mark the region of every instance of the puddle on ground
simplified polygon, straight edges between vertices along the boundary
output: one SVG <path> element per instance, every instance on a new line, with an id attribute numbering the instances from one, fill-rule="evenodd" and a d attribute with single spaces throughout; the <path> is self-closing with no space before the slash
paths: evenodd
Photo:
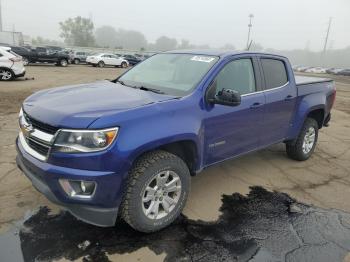
<path id="1" fill-rule="evenodd" d="M 124 254 L 134 252 L 142 248 L 148 248 L 156 254 L 165 254 L 165 261 L 319 261 L 342 261 L 350 250 L 350 214 L 336 210 L 328 210 L 305 205 L 297 202 L 284 193 L 270 192 L 260 187 L 252 187 L 249 195 L 245 196 L 238 194 L 226 195 L 222 197 L 221 215 L 217 221 L 209 223 L 201 221 L 190 220 L 182 215 L 174 224 L 159 232 L 151 234 L 145 234 L 137 232 L 121 221 L 117 223 L 116 228 L 100 228 L 81 222 L 65 211 L 53 216 L 46 207 L 40 208 L 38 212 L 30 217 L 20 226 L 6 234 L 0 236 L 0 257 L 8 261 L 48 261 L 61 259 L 74 260 L 80 258 L 84 261 L 109 261 L 108 255 Z"/>

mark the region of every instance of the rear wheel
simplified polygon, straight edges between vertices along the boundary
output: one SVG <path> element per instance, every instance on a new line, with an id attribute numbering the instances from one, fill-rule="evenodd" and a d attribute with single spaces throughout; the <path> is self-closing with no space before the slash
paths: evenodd
<path id="1" fill-rule="evenodd" d="M 15 76 L 13 72 L 11 70 L 4 68 L 2 69 L 0 69 L 0 79 L 3 81 L 8 81 L 13 80 Z"/>
<path id="2" fill-rule="evenodd" d="M 101 60 L 98 64 L 98 67 L 103 68 L 105 65 L 106 64 L 102 61 Z"/>
<path id="3" fill-rule="evenodd" d="M 287 155 L 291 158 L 295 160 L 302 161 L 307 160 L 311 156 L 315 149 L 318 137 L 318 124 L 315 119 L 311 118 L 307 118 L 305 121 L 301 131 L 297 139 L 286 143 L 286 149 Z"/>
<path id="4" fill-rule="evenodd" d="M 126 68 L 127 67 L 127 63 L 126 62 L 122 62 L 121 65 L 122 68 Z"/>
<path id="5" fill-rule="evenodd" d="M 122 217 L 127 223 L 135 229 L 142 232 L 152 232 L 157 231 L 171 224 L 180 214 L 186 202 L 190 189 L 190 173 L 188 168 L 182 159 L 170 153 L 163 151 L 155 151 L 142 156 L 136 163 L 131 172 L 121 208 Z"/>
<path id="6" fill-rule="evenodd" d="M 78 59 L 74 59 L 74 64 L 78 65 L 80 62 L 80 60 Z"/>
<path id="7" fill-rule="evenodd" d="M 59 65 L 63 67 L 69 66 L 68 65 L 68 61 L 66 59 L 62 59 L 59 61 Z"/>

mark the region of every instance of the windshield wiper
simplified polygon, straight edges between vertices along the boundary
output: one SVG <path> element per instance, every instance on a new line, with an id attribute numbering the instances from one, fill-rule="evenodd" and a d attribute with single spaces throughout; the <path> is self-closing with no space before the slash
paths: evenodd
<path id="1" fill-rule="evenodd" d="M 141 90 L 148 91 L 149 91 L 159 94 L 165 94 L 164 92 L 158 89 L 148 87 L 142 86 L 135 86 L 133 87 Z"/>
<path id="2" fill-rule="evenodd" d="M 124 86 L 131 87 L 137 89 L 146 91 L 150 91 L 158 94 L 165 94 L 164 92 L 158 89 L 146 87 L 144 86 L 131 86 L 127 85 L 121 80 L 117 80 L 117 83 L 119 83 Z"/>
<path id="3" fill-rule="evenodd" d="M 128 86 L 121 80 L 117 80 L 117 83 L 119 83 L 124 86 Z"/>

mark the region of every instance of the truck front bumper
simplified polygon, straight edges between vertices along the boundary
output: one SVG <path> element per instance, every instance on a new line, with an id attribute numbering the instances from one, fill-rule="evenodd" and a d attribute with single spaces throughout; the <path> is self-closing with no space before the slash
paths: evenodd
<path id="1" fill-rule="evenodd" d="M 50 164 L 41 162 L 46 167 L 44 168 L 39 166 L 37 161 L 40 161 L 27 154 L 23 149 L 17 139 L 17 148 L 18 154 L 16 158 L 16 163 L 19 168 L 30 180 L 36 190 L 43 194 L 52 202 L 60 206 L 79 219 L 90 224 L 103 227 L 114 226 L 118 215 L 118 206 L 114 207 L 102 207 L 93 203 L 94 200 L 88 201 L 70 199 L 63 191 L 54 187 L 57 183 L 57 169 Z M 63 178 L 67 177 L 66 169 L 59 175 Z M 106 190 L 100 190 L 107 195 L 112 195 Z M 51 173 L 49 170 L 55 170 L 56 174 Z M 73 170 L 72 173 L 68 175 L 68 179 L 72 177 Z M 100 176 L 96 175 L 96 182 Z M 116 192 L 119 188 L 115 188 Z"/>

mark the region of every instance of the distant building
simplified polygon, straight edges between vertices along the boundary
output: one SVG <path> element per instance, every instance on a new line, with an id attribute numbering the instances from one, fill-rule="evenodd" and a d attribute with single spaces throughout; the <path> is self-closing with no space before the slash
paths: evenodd
<path id="1" fill-rule="evenodd" d="M 0 31 L 0 45 L 13 45 L 20 46 L 24 45 L 24 41 L 23 34 L 20 32 L 2 31 Z"/>

